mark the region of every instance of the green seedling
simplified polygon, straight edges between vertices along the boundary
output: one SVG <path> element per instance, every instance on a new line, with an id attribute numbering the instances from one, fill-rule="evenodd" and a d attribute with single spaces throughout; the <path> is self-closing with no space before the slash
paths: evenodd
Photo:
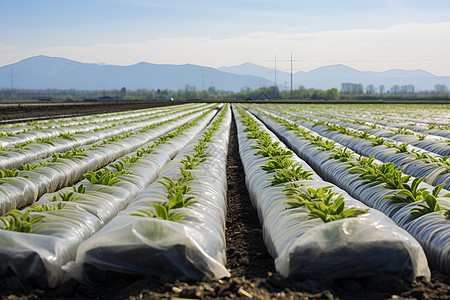
<path id="1" fill-rule="evenodd" d="M 372 146 L 377 146 L 385 144 L 386 140 L 384 138 L 378 136 L 374 136 L 369 138 L 369 139 L 372 143 Z"/>
<path id="2" fill-rule="evenodd" d="M 11 169 L 13 170 L 7 169 L 0 170 L 0 178 L 17 177 L 19 176 L 19 171 L 16 169 Z"/>
<path id="3" fill-rule="evenodd" d="M 416 207 L 411 209 L 410 214 L 415 217 L 419 217 L 427 214 L 432 212 L 441 211 L 441 207 L 439 205 L 435 196 L 429 194 L 424 196 L 425 203 L 420 204 Z"/>
<path id="4" fill-rule="evenodd" d="M 61 154 L 63 153 L 55 153 L 52 155 L 52 159 L 51 162 L 56 162 L 60 159 L 73 159 L 78 158 L 87 157 L 87 154 L 85 154 L 85 149 L 83 148 L 76 148 Z"/>
<path id="5" fill-rule="evenodd" d="M 289 168 L 283 169 L 276 169 L 274 178 L 268 180 L 272 183 L 272 187 L 279 184 L 292 182 L 296 181 L 307 180 L 312 180 L 311 176 L 313 175 L 313 172 L 305 170 L 300 166 L 302 165 L 293 164 L 295 165 L 291 165 Z"/>
<path id="6" fill-rule="evenodd" d="M 63 209 L 65 205 L 61 202 L 60 202 L 55 205 L 51 205 L 41 204 L 36 203 L 30 206 L 28 210 L 32 212 L 41 212 L 54 211 L 58 210 Z"/>
<path id="7" fill-rule="evenodd" d="M 18 210 L 13 210 L 3 215 L 5 216 L 0 216 L 0 221 L 2 221 L 4 225 L 2 227 L 0 224 L 0 228 L 4 230 L 12 231 L 29 233 L 33 231 L 33 225 L 43 220 L 45 216 L 34 217 L 30 216 L 31 211 L 28 210 L 24 213 Z"/>
<path id="8" fill-rule="evenodd" d="M 15 145 L 13 146 L 17 149 L 30 150 L 30 148 L 26 146 L 33 143 L 32 141 L 28 141 L 26 142 L 21 144 Z"/>
<path id="9" fill-rule="evenodd" d="M 182 213 L 173 211 L 171 208 L 170 209 L 167 202 L 165 202 L 161 204 L 153 204 L 152 206 L 155 210 L 155 214 L 154 214 L 149 211 L 143 209 L 141 210 L 137 210 L 141 213 L 133 213 L 129 215 L 133 215 L 131 216 L 145 217 L 156 218 L 164 220 L 176 222 L 181 220 L 188 216 Z"/>
<path id="10" fill-rule="evenodd" d="M 114 173 L 111 169 L 104 168 L 94 172 L 92 171 L 91 171 L 85 174 L 84 175 L 85 178 L 93 184 L 98 184 L 110 186 L 116 184 L 121 181 L 121 179 L 116 177 L 126 174 L 131 174 L 131 172 L 129 171 L 122 171 Z"/>
<path id="11" fill-rule="evenodd" d="M 408 183 L 403 183 L 403 188 L 396 191 L 395 195 L 391 196 L 385 196 L 384 199 L 389 199 L 391 204 L 398 203 L 411 203 L 422 200 L 424 198 L 423 194 L 426 189 L 424 188 L 420 189 L 418 188 L 419 184 L 426 178 L 416 178 L 412 181 L 411 185 L 406 184 Z"/>
<path id="12" fill-rule="evenodd" d="M 53 139 L 54 138 L 49 137 L 47 138 L 40 138 L 36 139 L 36 143 L 46 143 L 51 145 L 54 146 Z"/>
<path id="13" fill-rule="evenodd" d="M 356 208 L 345 208 L 345 204 L 343 196 L 342 196 L 336 192 L 332 192 L 330 186 L 325 187 L 321 187 L 317 189 L 311 188 L 304 190 L 300 190 L 293 188 L 288 188 L 286 192 L 294 201 L 285 202 L 293 207 L 291 208 L 301 207 L 305 206 L 310 211 L 308 216 L 310 219 L 319 218 L 325 223 L 331 222 L 336 220 L 355 217 L 367 213 L 368 209 L 365 210 Z"/>
<path id="14" fill-rule="evenodd" d="M 392 147 L 397 149 L 397 153 L 409 153 L 408 146 L 409 145 L 405 143 L 401 143 L 403 144 L 397 145 L 393 144 Z"/>
<path id="15" fill-rule="evenodd" d="M 41 163 L 37 164 L 27 164 L 29 163 L 22 165 L 22 169 L 25 171 L 31 171 L 37 168 L 37 167 L 41 167 L 42 166 Z"/>
<path id="16" fill-rule="evenodd" d="M 58 139 L 65 139 L 74 140 L 74 135 L 70 133 L 62 133 L 57 137 L 55 138 Z"/>

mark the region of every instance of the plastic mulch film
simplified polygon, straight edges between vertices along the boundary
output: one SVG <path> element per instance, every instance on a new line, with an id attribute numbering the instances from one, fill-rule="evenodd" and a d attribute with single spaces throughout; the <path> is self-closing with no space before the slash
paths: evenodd
<path id="1" fill-rule="evenodd" d="M 450 130 L 445 130 L 437 128 L 435 129 L 429 129 L 429 125 L 448 125 L 448 120 L 444 119 L 439 121 L 435 119 L 434 120 L 426 119 L 421 115 L 419 124 L 417 119 L 408 119 L 403 116 L 399 118 L 394 118 L 390 119 L 384 113 L 383 116 L 384 119 L 375 119 L 371 116 L 372 117 L 367 117 L 355 116 L 353 110 L 351 119 L 366 122 L 369 124 L 375 124 L 378 126 L 384 126 L 387 128 L 404 128 L 421 134 L 434 135 L 439 137 L 443 137 L 450 138 Z M 348 114 L 343 115 L 341 114 L 332 114 L 343 118 L 349 118 Z M 384 133 L 389 134 L 393 132 L 387 129 L 382 129 Z M 299 113 L 296 114 L 305 116 Z"/>
<path id="2" fill-rule="evenodd" d="M 239 144 L 242 162 L 246 171 L 246 180 L 251 198 L 260 218 L 263 228 L 264 240 L 271 254 L 274 258 L 277 271 L 284 276 L 296 279 L 319 278 L 348 278 L 384 275 L 396 275 L 408 280 L 413 280 L 418 276 L 423 276 L 429 279 L 430 273 L 425 255 L 421 246 L 411 235 L 379 211 L 370 208 L 353 198 L 341 189 L 323 180 L 316 175 L 312 175 L 312 180 L 305 180 L 298 182 L 301 186 L 297 189 L 317 188 L 331 186 L 333 191 L 343 195 L 346 209 L 352 207 L 363 209 L 368 209 L 368 213 L 355 217 L 324 223 L 319 218 L 311 219 L 307 208 L 303 207 L 288 209 L 287 201 L 292 201 L 283 192 L 284 186 L 273 186 L 266 180 L 274 177 L 271 173 L 261 172 L 261 166 L 269 160 L 259 155 L 254 155 L 255 151 L 249 147 L 256 145 L 256 141 L 247 139 L 247 133 L 240 121 L 240 117 L 236 115 Z M 305 162 L 294 156 L 295 161 L 299 161 L 305 170 L 312 170 Z M 280 141 L 259 122 L 261 128 L 269 133 L 274 141 Z"/>
<path id="3" fill-rule="evenodd" d="M 121 125 L 125 123 L 130 123 L 128 119 L 132 118 L 134 123 L 145 121 L 161 114 L 173 112 L 180 108 L 188 108 L 193 106 L 182 105 L 175 108 L 165 108 L 146 110 L 142 110 L 135 112 L 126 112 L 114 115 L 110 115 L 106 114 L 94 116 L 85 116 L 77 118 L 65 119 L 64 118 L 50 121 L 38 121 L 30 123 L 22 123 L 14 124 L 14 128 L 8 128 L 7 125 L 0 126 L 0 133 L 6 134 L 6 136 L 0 136 L 0 147 L 4 147 L 8 146 L 21 144 L 34 141 L 37 139 L 54 138 L 62 134 L 77 134 L 108 129 L 108 127 Z M 130 130 L 126 126 L 123 130 Z"/>
<path id="4" fill-rule="evenodd" d="M 397 153 L 399 149 L 382 145 L 373 146 L 372 141 L 356 137 L 336 131 L 330 131 L 327 126 L 321 125 L 291 117 L 288 117 L 289 120 L 307 128 L 322 136 L 334 141 L 352 150 L 360 155 L 368 157 L 371 156 L 384 163 L 392 162 L 397 166 L 402 168 L 403 172 L 414 177 L 427 177 L 426 182 L 432 185 L 437 185 L 434 181 L 437 177 L 432 175 L 428 176 L 436 167 L 435 164 L 426 163 L 422 160 L 418 159 L 416 155 L 411 153 L 426 154 L 437 159 L 442 158 L 440 153 L 436 154 L 412 145 L 405 146 L 410 153 Z M 443 147 L 441 153 L 450 152 L 450 147 L 444 142 L 438 142 Z M 430 143 L 438 143 L 437 141 L 423 140 L 421 144 Z M 400 145 L 402 142 L 391 140 L 392 144 Z M 423 175 L 423 172 L 428 170 L 428 174 Z M 441 173 L 447 171 L 441 169 Z M 282 114 L 276 114 L 283 117 Z M 351 131 L 351 129 L 346 129 Z"/>
<path id="5" fill-rule="evenodd" d="M 75 259 L 77 251 L 79 245 L 101 229 L 121 211 L 125 209 L 132 200 L 157 178 L 161 168 L 173 158 L 192 137 L 203 129 L 216 113 L 211 111 L 194 125 L 181 134 L 170 141 L 172 147 L 155 147 L 153 152 L 142 156 L 134 163 L 125 163 L 123 169 L 132 173 L 117 176 L 120 181 L 110 186 L 98 184 L 92 184 L 85 179 L 72 188 L 65 188 L 57 192 L 43 195 L 37 203 L 43 211 L 36 211 L 34 207 L 24 209 L 23 213 L 32 208 L 31 218 L 43 217 L 43 220 L 33 224 L 33 231 L 29 233 L 0 230 L 0 257 L 4 263 L 0 266 L 0 277 L 15 276 L 25 282 L 40 286 L 46 286 L 55 287 L 64 281 L 66 275 L 61 267 L 70 261 Z M 128 155 L 132 157 L 137 153 L 132 153 Z M 65 196 L 70 199 L 62 201 Z M 86 189 L 80 190 L 82 186 Z"/>
<path id="6" fill-rule="evenodd" d="M 73 138 L 54 139 L 49 143 L 34 143 L 26 145 L 23 149 L 10 149 L 10 151 L 0 151 L 0 169 L 17 168 L 26 163 L 48 157 L 55 153 L 65 152 L 76 147 L 83 145 L 94 143 L 100 140 L 118 135 L 124 133 L 130 132 L 141 129 L 146 126 L 160 122 L 181 117 L 187 113 L 185 111 L 164 115 L 155 119 L 152 119 L 136 123 L 130 123 L 116 126 L 101 131 L 75 135 Z"/>
<path id="7" fill-rule="evenodd" d="M 311 165 L 316 172 L 325 180 L 332 182 L 347 192 L 353 197 L 360 200 L 370 207 L 377 209 L 396 221 L 403 228 L 409 232 L 419 241 L 427 256 L 431 268 L 445 273 L 450 274 L 450 257 L 447 250 L 450 243 L 450 235 L 446 233 L 447 229 L 450 224 L 450 220 L 445 218 L 444 213 L 433 213 L 429 215 L 432 216 L 434 227 L 430 231 L 438 233 L 438 238 L 428 238 L 423 235 L 417 235 L 421 232 L 427 232 L 428 221 L 420 222 L 429 218 L 427 214 L 414 220 L 410 214 L 411 208 L 421 203 L 417 202 L 405 208 L 405 204 L 391 204 L 389 200 L 383 197 L 395 194 L 395 190 L 386 189 L 383 184 L 373 185 L 360 178 L 358 173 L 348 173 L 349 166 L 344 162 L 331 158 L 331 154 L 320 150 L 314 145 L 310 145 L 308 141 L 291 132 L 287 131 L 283 126 L 259 114 L 260 118 L 285 141 L 289 147 Z M 434 189 L 431 185 L 421 182 L 418 188 L 424 188 L 430 192 Z M 442 204 L 442 209 L 447 207 L 446 200 L 438 197 L 438 203 Z M 414 230 L 408 223 L 416 224 Z M 400 214 L 405 214 L 409 217 L 400 217 Z M 441 195 L 449 192 L 443 190 Z M 373 163 L 380 163 L 376 161 Z"/>
<path id="8" fill-rule="evenodd" d="M 260 116 L 264 121 L 267 126 L 278 134 L 283 142 L 287 143 L 302 159 L 309 162 L 314 169 L 326 180 L 332 181 L 335 180 L 335 174 L 328 172 L 323 172 L 322 164 L 329 161 L 330 152 L 320 150 L 316 145 L 311 145 L 309 140 L 300 138 L 294 133 L 288 130 L 281 124 L 262 115 L 258 112 L 254 111 L 254 114 Z M 395 164 L 399 163 L 399 161 L 403 161 L 405 164 L 401 171 L 409 171 L 405 174 L 415 177 L 425 177 L 424 181 L 430 184 L 437 185 L 439 181 L 438 178 L 444 174 L 440 174 L 443 172 L 441 168 L 437 169 L 435 164 L 425 164 L 420 160 L 411 158 L 411 156 L 404 153 L 394 153 L 397 150 L 386 148 L 392 152 L 386 152 L 383 157 L 377 156 L 386 162 L 391 162 Z M 348 151 L 353 151 L 336 142 L 335 147 L 344 148 Z M 445 182 L 444 190 L 449 186 L 450 188 L 450 182 Z M 320 136 L 317 132 L 309 131 L 314 136 Z M 382 145 L 373 147 L 372 148 L 382 148 L 386 147 Z M 376 163 L 382 163 L 383 161 L 377 159 Z M 325 140 L 329 138 L 321 137 Z M 341 162 L 339 165 L 343 165 Z"/>
<path id="9" fill-rule="evenodd" d="M 203 112 L 198 112 L 191 115 L 183 117 L 134 136 L 128 137 L 122 140 L 91 149 L 86 145 L 84 155 L 77 158 L 67 159 L 61 158 L 54 162 L 49 162 L 43 167 L 39 167 L 29 171 L 20 171 L 19 175 L 22 180 L 5 180 L 13 183 L 6 185 L 0 185 L 0 216 L 10 210 L 23 207 L 32 203 L 45 193 L 54 191 L 74 183 L 82 179 L 84 174 L 91 170 L 95 170 L 102 167 L 120 157 L 137 149 L 152 140 L 182 125 L 187 123 L 200 116 Z M 34 193 L 37 188 L 38 194 Z"/>
<path id="10" fill-rule="evenodd" d="M 407 143 L 413 146 L 444 156 L 450 155 L 450 146 L 443 140 L 447 138 L 432 135 L 422 136 L 420 140 L 418 136 L 421 133 L 410 132 L 410 134 L 403 134 L 395 133 L 395 130 L 391 127 L 381 125 L 377 125 L 377 129 L 374 129 L 367 125 L 367 126 L 352 123 L 334 119 L 330 120 L 329 118 L 321 116 L 307 114 L 301 113 L 303 114 L 296 114 L 302 116 L 336 124 L 346 127 L 350 131 L 355 131 L 366 132 L 372 135 L 381 137 L 402 143 Z M 307 127 L 316 131 L 316 128 L 323 131 L 319 133 L 327 137 L 325 126 L 319 125 L 310 127 L 306 126 Z M 330 137 L 335 140 L 344 145 L 347 145 L 340 140 Z M 300 123 L 305 126 L 305 122 Z M 359 153 L 355 148 L 355 152 Z M 360 153 L 361 154 L 367 156 L 366 154 Z"/>
<path id="11" fill-rule="evenodd" d="M 130 215 L 144 211 L 156 213 L 152 205 L 167 202 L 167 188 L 157 181 L 148 187 L 123 211 L 95 235 L 81 244 L 78 251 L 76 261 L 63 266 L 65 270 L 80 281 L 91 282 L 105 280 L 120 273 L 160 276 L 166 274 L 179 279 L 199 280 L 231 276 L 225 266 L 226 261 L 225 248 L 226 185 L 226 160 L 231 118 L 231 112 L 229 108 L 219 128 L 205 149 L 208 154 L 205 160 L 191 170 L 194 179 L 188 183 L 190 190 L 186 196 L 193 197 L 194 204 L 175 210 L 186 215 L 184 219 L 175 222 L 156 218 Z M 194 152 L 193 148 L 202 136 L 201 132 L 189 142 L 161 172 L 158 181 L 168 178 L 176 182 L 180 177 L 181 160 Z"/>

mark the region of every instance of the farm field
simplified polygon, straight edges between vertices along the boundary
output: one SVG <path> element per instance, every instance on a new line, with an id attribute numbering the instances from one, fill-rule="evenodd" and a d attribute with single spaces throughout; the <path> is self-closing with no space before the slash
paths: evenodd
<path id="1" fill-rule="evenodd" d="M 138 110 L 0 125 L 0 295 L 4 298 L 141 298 L 209 298 L 378 299 L 449 299 L 450 292 L 450 105 L 335 105 L 191 103 Z"/>

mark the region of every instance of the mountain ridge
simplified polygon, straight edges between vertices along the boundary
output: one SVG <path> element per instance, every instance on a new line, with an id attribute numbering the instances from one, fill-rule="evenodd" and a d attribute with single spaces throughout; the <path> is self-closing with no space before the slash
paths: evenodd
<path id="1" fill-rule="evenodd" d="M 27 89 L 66 89 L 89 90 L 119 89 L 123 87 L 134 90 L 141 89 L 167 89 L 176 90 L 189 88 L 190 89 L 203 90 L 213 87 L 217 90 L 231 91 L 235 92 L 248 88 L 255 89 L 261 87 L 273 86 L 275 82 L 275 70 L 270 68 L 251 63 L 215 68 L 191 64 L 158 64 L 147 62 L 139 62 L 135 64 L 124 66 L 113 65 L 102 63 L 85 63 L 61 57 L 52 57 L 44 55 L 39 55 L 24 59 L 18 62 L 0 67 L 0 88 L 10 88 L 11 70 L 13 70 L 14 88 Z M 318 89 L 341 88 L 341 83 L 360 83 L 365 87 L 370 84 L 377 88 L 383 84 L 387 90 L 396 85 L 414 85 L 416 91 L 427 90 L 434 90 L 434 86 L 438 84 L 450 86 L 450 76 L 437 76 L 427 71 L 420 69 L 414 70 L 392 69 L 380 72 L 372 71 L 361 71 L 343 64 L 335 64 L 320 67 L 310 71 L 298 71 L 292 75 L 294 90 L 301 86 Z M 288 72 L 277 70 L 276 75 L 277 86 L 281 89 L 290 88 L 291 77 Z"/>

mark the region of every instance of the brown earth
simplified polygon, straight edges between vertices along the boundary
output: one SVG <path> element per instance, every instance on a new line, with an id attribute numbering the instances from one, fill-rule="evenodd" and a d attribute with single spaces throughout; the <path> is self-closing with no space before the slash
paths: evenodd
<path id="1" fill-rule="evenodd" d="M 291 281 L 280 277 L 275 270 L 273 260 L 264 246 L 261 227 L 256 213 L 251 204 L 245 185 L 243 168 L 239 156 L 235 124 L 232 128 L 227 165 L 228 193 L 228 207 L 226 239 L 227 243 L 227 264 L 232 276 L 218 281 L 196 282 L 187 282 L 175 280 L 169 277 L 128 277 L 89 286 L 80 285 L 77 281 L 70 281 L 55 289 L 33 289 L 14 279 L 0 281 L 0 296 L 4 299 L 55 299 L 60 298 L 83 299 L 194 299 L 351 299 L 450 299 L 450 276 L 433 271 L 431 282 L 421 278 L 411 284 L 395 278 L 377 278 Z"/>

